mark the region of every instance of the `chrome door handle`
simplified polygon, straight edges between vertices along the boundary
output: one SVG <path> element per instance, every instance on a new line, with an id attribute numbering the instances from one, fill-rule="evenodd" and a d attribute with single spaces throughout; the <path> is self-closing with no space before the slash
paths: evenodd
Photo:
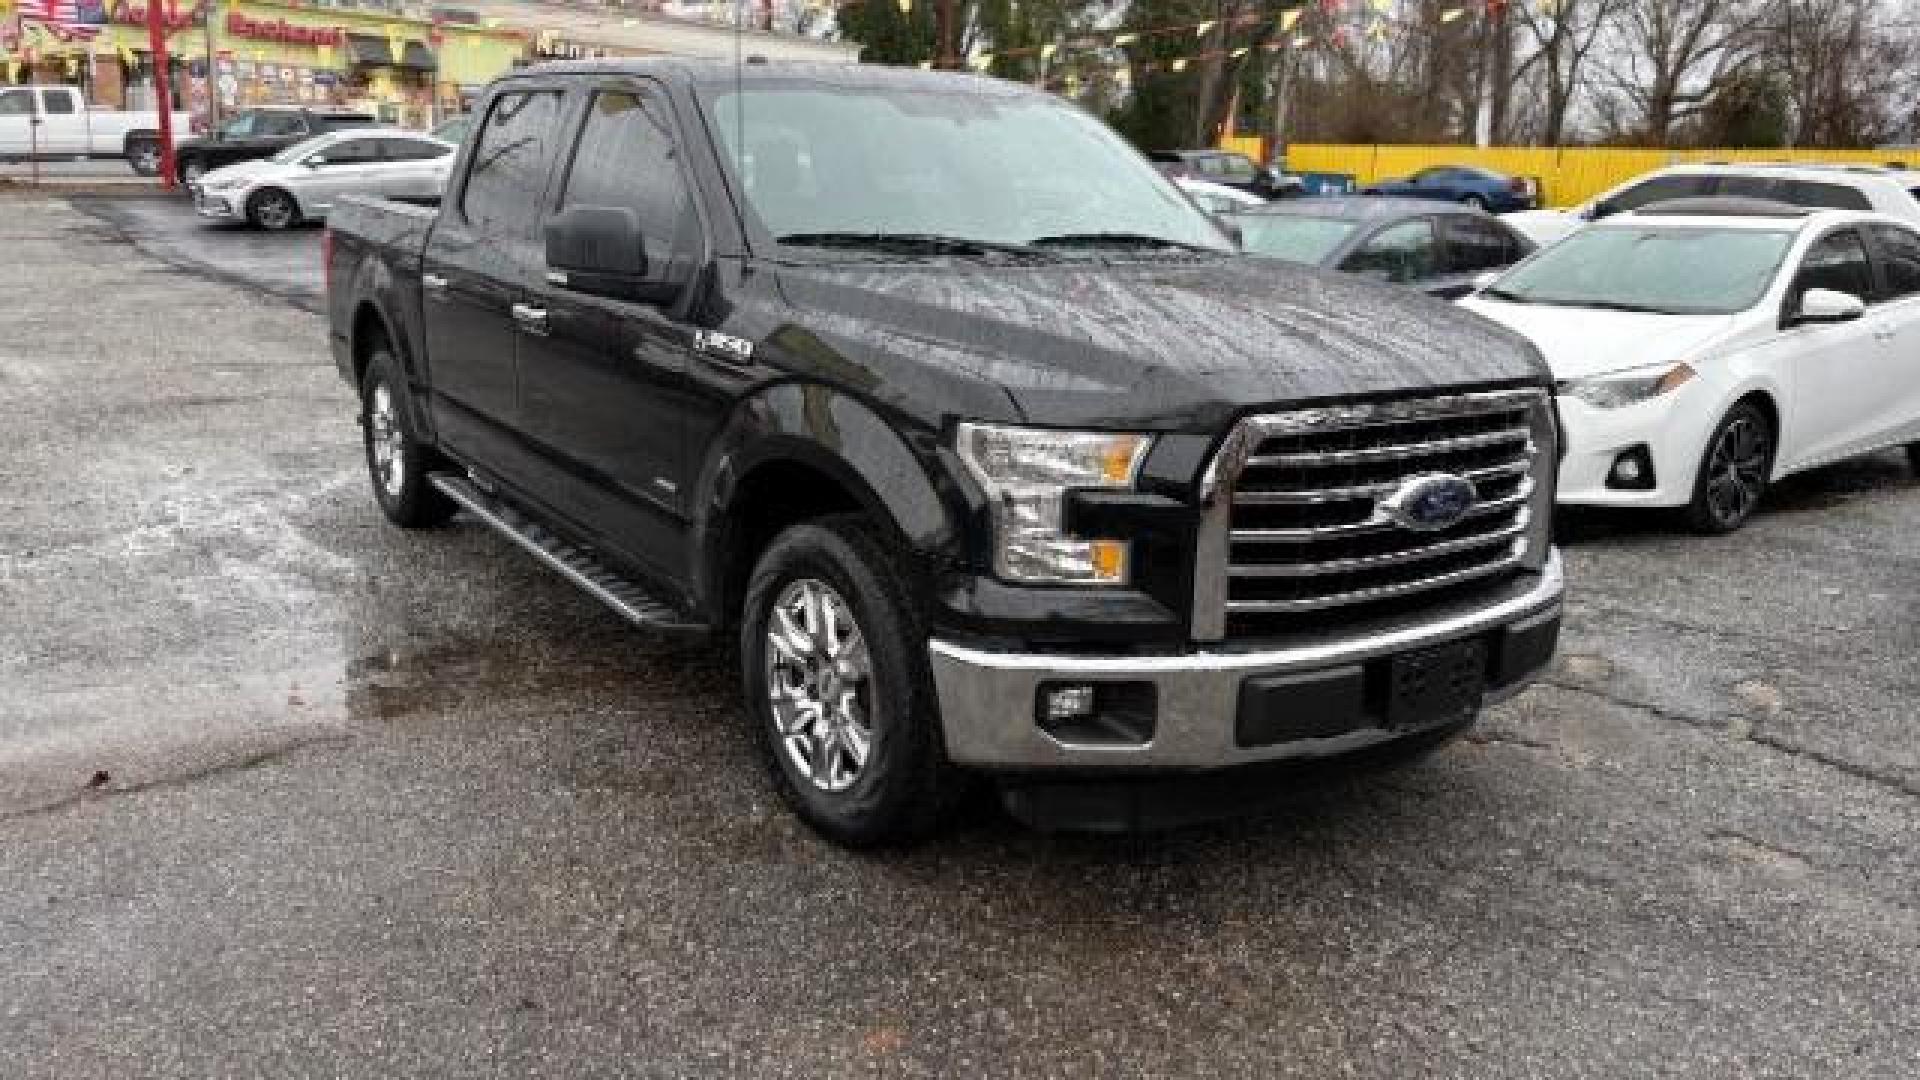
<path id="1" fill-rule="evenodd" d="M 524 329 L 531 333 L 544 335 L 548 328 L 548 313 L 546 308 L 517 302 L 511 309 L 511 313 L 516 322 Z"/>
<path id="2" fill-rule="evenodd" d="M 445 277 L 431 273 L 423 273 L 421 281 L 423 288 L 433 292 L 443 292 L 447 289 L 449 282 Z"/>
<path id="3" fill-rule="evenodd" d="M 1896 331 L 1892 329 L 1877 329 L 1873 331 L 1873 337 L 1877 340 L 1892 340 L 1896 335 Z"/>

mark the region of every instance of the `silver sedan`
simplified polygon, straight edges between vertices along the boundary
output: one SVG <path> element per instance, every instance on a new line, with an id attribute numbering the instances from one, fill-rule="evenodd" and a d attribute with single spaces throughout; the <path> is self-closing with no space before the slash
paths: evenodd
<path id="1" fill-rule="evenodd" d="M 203 217 L 245 221 L 264 229 L 281 230 L 301 221 L 323 219 L 337 199 L 351 194 L 400 198 L 437 198 L 445 187 L 456 145 L 427 135 L 391 129 L 365 128 L 340 130 L 306 140 L 265 159 L 243 162 L 207 172 L 192 189 L 195 208 Z"/>

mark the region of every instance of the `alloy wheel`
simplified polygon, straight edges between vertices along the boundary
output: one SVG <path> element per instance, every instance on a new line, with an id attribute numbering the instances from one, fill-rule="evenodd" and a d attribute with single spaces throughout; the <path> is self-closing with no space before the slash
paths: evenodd
<path id="1" fill-rule="evenodd" d="M 1722 526 L 1732 526 L 1744 521 L 1753 511 L 1764 490 L 1769 453 L 1768 436 L 1757 419 L 1743 414 L 1737 417 L 1722 430 L 1709 457 L 1706 490 L 1707 509 Z"/>
<path id="2" fill-rule="evenodd" d="M 255 216 L 258 223 L 266 229 L 275 230 L 286 228 L 291 224 L 295 213 L 293 205 L 289 197 L 277 192 L 270 192 L 258 197 L 255 206 Z"/>
<path id="3" fill-rule="evenodd" d="M 373 455 L 375 475 L 384 493 L 390 498 L 399 498 L 405 483 L 405 434 L 398 417 L 389 387 L 383 382 L 373 388 L 367 416 L 369 442 Z"/>
<path id="4" fill-rule="evenodd" d="M 840 792 L 857 782 L 872 752 L 874 739 L 871 715 L 873 665 L 866 641 L 849 604 L 832 586 L 814 577 L 790 581 L 776 597 L 766 627 L 765 684 L 771 703 L 776 736 L 794 769 L 822 791 Z"/>

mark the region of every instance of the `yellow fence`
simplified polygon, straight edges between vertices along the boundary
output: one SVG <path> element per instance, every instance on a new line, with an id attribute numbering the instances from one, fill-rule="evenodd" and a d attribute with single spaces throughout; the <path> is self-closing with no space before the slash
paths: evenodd
<path id="1" fill-rule="evenodd" d="M 1497 147 L 1482 148 L 1448 145 L 1351 145 L 1295 143 L 1287 148 L 1286 165 L 1290 171 L 1354 174 L 1360 184 L 1409 175 L 1424 168 L 1446 165 L 1471 165 L 1540 180 L 1545 205 L 1571 207 L 1637 176 L 1673 164 L 1698 161 L 1790 161 L 1856 164 L 1884 164 L 1897 161 L 1920 162 L 1920 155 L 1896 150 L 1755 150 L 1721 149 L 1679 150 L 1597 147 L 1555 148 Z M 1259 139 L 1234 139 L 1226 144 L 1257 158 L 1261 148 Z"/>

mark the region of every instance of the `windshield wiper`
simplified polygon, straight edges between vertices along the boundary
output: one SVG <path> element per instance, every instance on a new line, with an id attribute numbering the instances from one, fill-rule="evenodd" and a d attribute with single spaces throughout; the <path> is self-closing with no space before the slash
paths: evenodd
<path id="1" fill-rule="evenodd" d="M 1225 254 L 1222 251 L 1199 244 L 1189 243 L 1146 234 L 1126 232 L 1088 232 L 1057 234 L 1038 237 L 1029 242 L 1035 247 L 1087 248 L 1111 248 L 1133 250 L 1176 250 L 1210 254 Z"/>
<path id="2" fill-rule="evenodd" d="M 1593 309 L 1634 313 L 1647 313 L 1671 315 L 1684 313 L 1671 309 L 1613 301 L 1583 301 L 1576 305 Z"/>
<path id="3" fill-rule="evenodd" d="M 1535 302 L 1532 298 L 1506 290 L 1493 287 L 1489 287 L 1480 291 L 1478 295 L 1516 304 L 1530 304 Z"/>
<path id="4" fill-rule="evenodd" d="M 911 255 L 942 255 L 974 258 L 1009 257 L 1032 260 L 1049 258 L 1048 254 L 1023 245 L 999 243 L 943 234 L 842 231 L 786 234 L 775 237 L 780 245 L 830 249 L 876 251 L 885 253 Z"/>

